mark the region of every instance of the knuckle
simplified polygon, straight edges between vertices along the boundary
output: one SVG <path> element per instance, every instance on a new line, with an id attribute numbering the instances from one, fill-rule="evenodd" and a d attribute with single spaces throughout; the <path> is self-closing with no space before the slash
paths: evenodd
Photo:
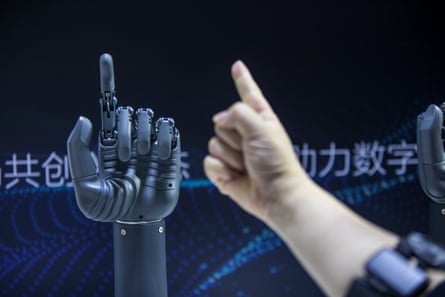
<path id="1" fill-rule="evenodd" d="M 213 137 L 209 140 L 208 145 L 208 149 L 211 154 L 213 152 L 216 145 L 217 139 L 216 137 Z"/>
<path id="2" fill-rule="evenodd" d="M 233 104 L 230 110 L 232 114 L 233 117 L 237 118 L 243 115 L 246 111 L 247 105 L 243 102 L 237 102 Z"/>

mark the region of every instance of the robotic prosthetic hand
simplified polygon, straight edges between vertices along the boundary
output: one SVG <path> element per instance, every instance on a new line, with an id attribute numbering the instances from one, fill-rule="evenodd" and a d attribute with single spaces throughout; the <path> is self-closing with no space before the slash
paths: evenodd
<path id="1" fill-rule="evenodd" d="M 417 121 L 417 142 L 418 164 L 419 177 L 421 186 L 426 195 L 431 199 L 429 217 L 429 224 L 430 234 L 432 238 L 441 243 L 445 244 L 445 158 L 444 149 L 445 131 L 443 114 L 445 110 L 445 103 L 439 106 L 433 104 L 428 107 L 427 110 L 419 115 Z"/>
<path id="2" fill-rule="evenodd" d="M 153 110 L 145 108 L 139 108 L 135 113 L 131 107 L 116 107 L 117 101 L 114 89 L 113 63 L 110 55 L 104 54 L 100 59 L 102 129 L 99 135 L 99 146 L 98 150 L 99 168 L 98 173 L 89 148 L 92 132 L 92 123 L 86 118 L 80 117 L 67 142 L 70 165 L 78 205 L 85 216 L 96 221 L 109 222 L 136 223 L 158 221 L 169 215 L 176 206 L 179 194 L 180 170 L 180 140 L 178 131 L 174 126 L 173 118 L 160 118 L 153 124 Z"/>
<path id="3" fill-rule="evenodd" d="M 102 128 L 99 134 L 98 157 L 98 171 L 89 149 L 92 133 L 92 124 L 86 117 L 79 118 L 67 141 L 68 154 L 72 178 L 78 206 L 84 215 L 92 220 L 104 222 L 114 222 L 115 296 L 167 297 L 165 246 L 165 219 L 174 209 L 178 201 L 180 184 L 180 137 L 172 118 L 160 118 L 154 123 L 152 109 L 140 108 L 135 111 L 130 107 L 116 107 L 117 99 L 115 94 L 113 64 L 112 57 L 108 54 L 103 54 L 100 58 L 101 95 L 100 102 L 102 121 Z"/>

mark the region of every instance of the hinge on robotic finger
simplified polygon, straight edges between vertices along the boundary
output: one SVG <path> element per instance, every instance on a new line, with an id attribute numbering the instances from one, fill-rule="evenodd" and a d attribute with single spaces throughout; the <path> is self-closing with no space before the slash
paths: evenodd
<path id="1" fill-rule="evenodd" d="M 101 106 L 101 116 L 102 124 L 101 137 L 101 141 L 103 145 L 115 145 L 117 137 L 116 124 L 116 111 L 117 99 L 111 91 L 106 91 L 101 94 L 101 98 L 100 102 Z"/>
<path id="2" fill-rule="evenodd" d="M 102 145 L 113 145 L 117 142 L 116 111 L 117 99 L 115 93 L 115 86 L 113 65 L 113 61 L 111 55 L 107 54 L 103 54 L 100 58 L 100 64 L 99 62 L 100 72 L 101 94 L 100 102 L 101 108 L 101 118 L 102 122 L 101 139 Z"/>
<path id="3" fill-rule="evenodd" d="M 163 133 L 169 134 L 169 138 L 171 143 L 171 148 L 175 148 L 176 147 L 179 134 L 178 131 L 175 126 L 175 122 L 173 118 L 162 117 L 157 120 L 155 128 L 157 134 L 158 133 L 164 134 Z"/>

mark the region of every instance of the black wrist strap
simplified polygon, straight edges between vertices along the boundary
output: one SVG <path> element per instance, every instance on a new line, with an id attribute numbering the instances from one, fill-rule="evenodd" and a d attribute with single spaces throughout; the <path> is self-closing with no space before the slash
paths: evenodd
<path id="1" fill-rule="evenodd" d="M 445 248 L 434 242 L 425 235 L 418 233 L 412 233 L 402 239 L 395 250 L 389 249 L 382 249 L 369 260 L 366 265 L 366 277 L 355 279 L 352 283 L 346 296 L 351 297 L 416 297 L 421 295 L 427 287 L 429 282 L 426 268 L 445 269 Z"/>

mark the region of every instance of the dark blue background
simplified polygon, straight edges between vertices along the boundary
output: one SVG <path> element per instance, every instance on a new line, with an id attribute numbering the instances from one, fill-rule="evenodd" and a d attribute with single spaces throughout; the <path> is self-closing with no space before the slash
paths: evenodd
<path id="1" fill-rule="evenodd" d="M 305 142 L 317 149 L 326 148 L 332 140 L 341 147 L 353 147 L 355 142 L 376 140 L 383 144 L 415 142 L 415 117 L 431 103 L 440 103 L 445 93 L 444 83 L 443 30 L 438 7 L 429 2 L 411 1 L 326 1 L 222 2 L 48 1 L 5 1 L 0 12 L 0 74 L 1 168 L 14 152 L 21 157 L 26 153 L 45 156 L 54 151 L 64 156 L 66 139 L 79 114 L 87 116 L 99 127 L 99 109 L 98 56 L 108 51 L 114 56 L 117 90 L 120 104 L 151 107 L 158 116 L 173 116 L 181 132 L 184 151 L 189 152 L 191 178 L 183 181 L 179 206 L 167 221 L 169 296 L 323 296 L 277 236 L 260 222 L 244 213 L 226 197 L 222 197 L 205 179 L 201 167 L 208 139 L 212 135 L 211 116 L 238 99 L 230 78 L 230 65 L 237 59 L 245 60 L 297 146 Z M 111 296 L 113 292 L 112 225 L 88 221 L 78 211 L 71 188 L 49 189 L 43 186 L 35 189 L 24 183 L 11 190 L 0 189 L 0 296 Z M 413 229 L 428 232 L 428 200 L 420 190 L 415 167 L 411 167 L 404 178 L 393 175 L 337 178 L 329 176 L 316 180 L 339 197 L 351 195 L 357 199 L 341 199 L 356 211 L 377 223 L 401 234 Z M 364 189 L 375 184 L 376 192 L 370 193 Z"/>

